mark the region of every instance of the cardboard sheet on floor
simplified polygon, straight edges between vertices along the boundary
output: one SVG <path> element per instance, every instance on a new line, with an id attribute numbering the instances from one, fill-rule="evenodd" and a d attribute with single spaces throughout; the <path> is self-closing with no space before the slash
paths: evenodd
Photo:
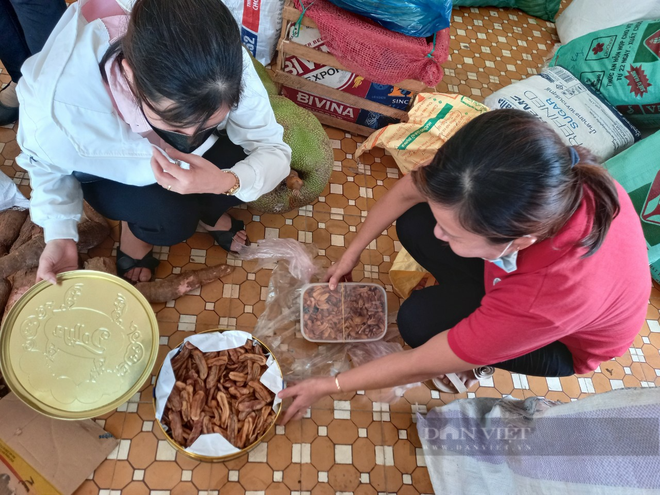
<path id="1" fill-rule="evenodd" d="M 71 495 L 98 466 L 102 463 L 118 444 L 118 440 L 91 420 L 77 421 L 56 420 L 42 415 L 25 405 L 13 393 L 0 400 L 0 493 L 40 495 Z"/>

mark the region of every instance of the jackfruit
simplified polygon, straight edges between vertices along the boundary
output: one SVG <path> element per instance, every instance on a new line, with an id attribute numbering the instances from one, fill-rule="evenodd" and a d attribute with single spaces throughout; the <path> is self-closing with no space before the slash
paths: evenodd
<path id="1" fill-rule="evenodd" d="M 253 58 L 253 64 L 267 91 L 276 120 L 284 128 L 283 141 L 291 147 L 292 153 L 291 164 L 292 174 L 272 191 L 248 204 L 261 212 L 272 213 L 284 213 L 309 204 L 316 200 L 329 182 L 334 161 L 334 156 L 331 143 L 325 131 L 319 121 L 311 112 L 298 106 L 286 97 L 277 95 L 277 90 L 264 67 Z M 297 172 L 297 176 L 292 172 Z"/>
<path id="2" fill-rule="evenodd" d="M 257 74 L 265 88 L 269 96 L 275 96 L 279 93 L 277 87 L 270 77 L 267 69 L 250 54 L 252 62 Z"/>

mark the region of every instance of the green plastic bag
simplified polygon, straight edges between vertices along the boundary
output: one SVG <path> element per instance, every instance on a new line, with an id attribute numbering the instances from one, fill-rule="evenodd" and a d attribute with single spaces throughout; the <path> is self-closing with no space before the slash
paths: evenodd
<path id="1" fill-rule="evenodd" d="M 549 21 L 553 21 L 560 7 L 561 0 L 454 0 L 453 7 L 488 7 L 517 8 L 525 12 L 530 15 Z"/>
<path id="2" fill-rule="evenodd" d="M 640 215 L 642 227 L 647 244 L 649 260 L 652 275 L 655 280 L 660 282 L 660 160 L 657 155 L 660 148 L 660 130 L 609 160 L 604 165 L 615 179 L 621 184 L 628 193 L 636 210 Z"/>
<path id="3" fill-rule="evenodd" d="M 558 65 L 568 70 L 585 84 L 590 85 L 600 92 L 607 101 L 614 106 L 630 121 L 639 127 L 660 128 L 660 20 L 635 22 L 597 31 L 580 37 L 559 48 L 550 63 L 551 66 Z"/>

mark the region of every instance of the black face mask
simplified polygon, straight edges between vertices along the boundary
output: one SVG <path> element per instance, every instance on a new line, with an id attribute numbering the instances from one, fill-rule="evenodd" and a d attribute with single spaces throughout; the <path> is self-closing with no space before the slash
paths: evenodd
<path id="1" fill-rule="evenodd" d="M 179 133 L 160 129 L 149 124 L 156 134 L 164 140 L 168 144 L 183 153 L 191 153 L 200 146 L 216 131 L 216 127 L 209 128 L 191 136 L 184 135 Z"/>
<path id="2" fill-rule="evenodd" d="M 164 130 L 154 126 L 145 115 L 141 107 L 140 109 L 145 119 L 155 133 L 168 144 L 180 152 L 188 154 L 192 152 L 199 147 L 216 131 L 217 127 L 211 127 L 203 130 L 198 133 L 191 136 L 186 135 L 176 132 Z"/>

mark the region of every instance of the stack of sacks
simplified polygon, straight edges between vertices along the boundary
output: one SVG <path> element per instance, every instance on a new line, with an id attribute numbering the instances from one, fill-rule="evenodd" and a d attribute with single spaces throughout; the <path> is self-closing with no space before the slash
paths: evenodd
<path id="1" fill-rule="evenodd" d="M 559 17 L 556 23 L 558 34 L 563 45 L 559 47 L 550 65 L 564 67 L 585 84 L 595 89 L 633 123 L 642 128 L 660 128 L 660 86 L 655 82 L 660 76 L 660 2 L 656 0 L 637 0 L 633 2 L 622 2 L 618 0 L 601 0 L 595 9 L 592 0 L 574 0 Z"/>
<path id="2" fill-rule="evenodd" d="M 564 45 L 559 47 L 548 67 L 542 74 L 511 85 L 486 98 L 485 104 L 491 108 L 518 108 L 534 114 L 554 127 L 568 145 L 582 145 L 590 149 L 604 162 L 632 145 L 642 135 L 633 125 L 642 128 L 660 128 L 660 76 L 660 19 L 660 2 L 656 0 L 639 0 L 635 2 L 622 2 L 618 0 L 602 0 L 595 9 L 593 0 L 574 0 L 557 19 L 558 33 Z"/>
<path id="3" fill-rule="evenodd" d="M 582 82 L 600 92 L 606 100 L 614 106 L 634 124 L 640 127 L 660 128 L 660 86 L 657 82 L 660 78 L 660 2 L 656 0 L 639 0 L 635 2 L 622 2 L 615 0 L 600 1 L 597 9 L 593 9 L 593 3 L 586 0 L 575 0 L 557 21 L 559 35 L 565 44 L 559 47 L 550 65 L 564 67 Z M 584 34 L 586 30 L 594 28 L 598 30 Z"/>
<path id="4" fill-rule="evenodd" d="M 542 74 L 514 84 L 491 95 L 485 102 L 490 108 L 519 108 L 534 114 L 554 127 L 567 144 L 584 146 L 590 149 L 603 161 L 604 165 L 629 194 L 639 214 L 646 239 L 652 275 L 656 281 L 660 281 L 660 167 L 656 153 L 660 146 L 660 132 L 646 131 L 650 136 L 632 146 L 642 135 L 633 125 L 645 129 L 660 129 L 660 0 L 639 0 L 632 2 L 617 0 L 574 0 L 557 19 L 557 30 L 563 44 L 558 48 L 547 69 Z"/>

